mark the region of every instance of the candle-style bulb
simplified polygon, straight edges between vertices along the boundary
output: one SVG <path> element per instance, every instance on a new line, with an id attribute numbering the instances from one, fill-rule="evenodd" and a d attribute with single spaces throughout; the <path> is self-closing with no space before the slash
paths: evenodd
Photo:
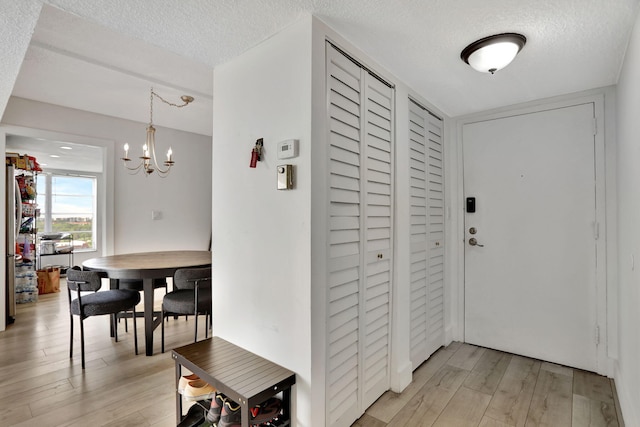
<path id="1" fill-rule="evenodd" d="M 172 149 L 171 146 L 167 152 L 167 157 L 168 161 L 172 161 Z"/>

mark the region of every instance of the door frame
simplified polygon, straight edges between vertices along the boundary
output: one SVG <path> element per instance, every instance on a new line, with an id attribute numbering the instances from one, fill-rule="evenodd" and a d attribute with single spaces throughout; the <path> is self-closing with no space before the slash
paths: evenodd
<path id="1" fill-rule="evenodd" d="M 597 373 L 609 376 L 613 374 L 613 361 L 617 355 L 617 323 L 616 318 L 617 290 L 614 286 L 616 266 L 615 231 L 615 146 L 611 143 L 605 145 L 605 141 L 614 141 L 613 126 L 606 126 L 605 123 L 615 123 L 614 109 L 614 88 L 605 88 L 584 93 L 542 100 L 462 117 L 456 120 L 454 148 L 457 152 L 450 157 L 455 164 L 450 164 L 457 183 L 450 194 L 450 204 L 455 215 L 451 218 L 451 254 L 453 262 L 450 266 L 453 273 L 450 308 L 452 312 L 452 338 L 464 342 L 465 308 L 465 269 L 464 198 L 463 178 L 464 177 L 462 127 L 467 124 L 550 110 L 588 103 L 594 103 L 597 131 L 595 138 L 596 214 L 596 220 L 599 225 L 599 236 L 596 242 L 596 255 L 598 262 L 596 266 L 596 317 L 599 330 L 599 344 L 597 348 Z"/>

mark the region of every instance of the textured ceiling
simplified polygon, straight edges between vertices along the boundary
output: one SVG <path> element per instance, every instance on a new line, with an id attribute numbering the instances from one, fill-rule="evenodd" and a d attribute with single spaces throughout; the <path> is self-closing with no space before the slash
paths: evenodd
<path id="1" fill-rule="evenodd" d="M 246 51 L 307 13 L 315 14 L 442 111 L 452 117 L 526 101 L 615 84 L 640 0 L 367 0 L 158 0 L 112 0 L 106 3 L 87 0 L 47 0 L 44 8 L 14 90 L 14 95 L 140 121 L 148 121 L 148 86 L 153 85 L 164 96 L 177 98 L 185 92 L 194 95 L 197 102 L 185 109 L 153 113 L 157 124 L 211 135 L 212 68 Z M 475 72 L 459 59 L 460 52 L 467 44 L 481 37 L 500 32 L 520 32 L 528 38 L 527 45 L 513 63 L 493 76 Z"/>

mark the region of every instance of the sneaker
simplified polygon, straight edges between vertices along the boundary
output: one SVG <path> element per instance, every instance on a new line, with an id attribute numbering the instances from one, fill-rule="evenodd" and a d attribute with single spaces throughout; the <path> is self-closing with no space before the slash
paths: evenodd
<path id="1" fill-rule="evenodd" d="M 216 392 L 211 404 L 210 408 L 207 413 L 206 419 L 210 422 L 215 424 L 220 420 L 222 408 L 224 406 L 224 402 L 228 399 L 225 395 L 219 392 Z"/>
<path id="2" fill-rule="evenodd" d="M 256 425 L 270 422 L 280 415 L 282 407 L 282 400 L 273 397 L 262 403 L 251 408 L 250 409 L 250 425 Z M 222 407 L 221 415 L 217 427 L 237 427 L 241 426 L 241 416 L 240 405 L 237 404 L 229 399 L 227 399 Z"/>
<path id="3" fill-rule="evenodd" d="M 215 392 L 215 388 L 201 379 L 197 379 L 199 380 L 189 381 L 185 387 L 183 393 L 183 397 L 188 401 L 197 401 L 211 399 L 213 398 Z"/>
<path id="4" fill-rule="evenodd" d="M 200 379 L 196 374 L 189 374 L 191 375 L 182 376 L 179 381 L 178 386 L 178 393 L 183 394 L 185 388 L 188 383 L 188 382 L 193 381 Z"/>
<path id="5" fill-rule="evenodd" d="M 282 409 L 282 401 L 277 398 L 273 397 L 268 399 L 264 402 L 251 408 L 250 410 L 251 420 L 251 424 L 262 424 L 271 421 L 275 418 L 279 416 Z"/>
<path id="6" fill-rule="evenodd" d="M 228 398 L 224 403 L 222 407 L 220 419 L 216 427 L 241 427 L 241 413 L 240 406 Z"/>

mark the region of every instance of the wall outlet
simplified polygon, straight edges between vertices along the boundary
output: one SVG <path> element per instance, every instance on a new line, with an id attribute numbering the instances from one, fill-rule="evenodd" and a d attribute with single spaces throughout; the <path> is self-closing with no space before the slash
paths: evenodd
<path id="1" fill-rule="evenodd" d="M 158 220 L 162 219 L 162 213 L 163 212 L 159 211 L 152 210 L 151 215 L 151 219 L 154 220 Z"/>

